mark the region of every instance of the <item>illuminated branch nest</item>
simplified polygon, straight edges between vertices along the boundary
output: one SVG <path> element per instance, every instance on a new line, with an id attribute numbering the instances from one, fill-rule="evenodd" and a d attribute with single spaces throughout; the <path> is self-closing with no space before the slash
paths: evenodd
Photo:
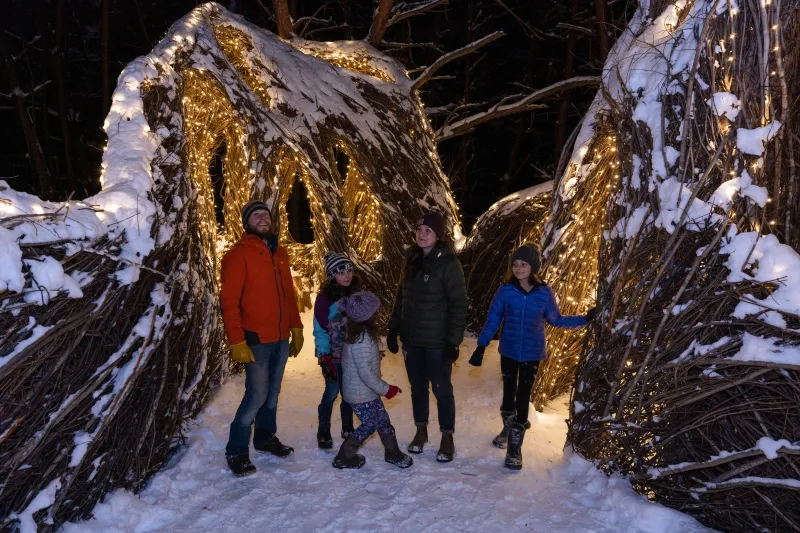
<path id="1" fill-rule="evenodd" d="M 104 156 L 101 194 L 83 201 L 56 205 L 12 190 L 0 181 L 0 243 L 5 267 L 0 283 L 0 467 L 0 530 L 11 531 L 22 516 L 50 529 L 67 520 L 86 516 L 105 493 L 116 487 L 138 490 L 180 443 L 186 423 L 200 409 L 228 367 L 218 308 L 219 257 L 241 235 L 240 207 L 252 197 L 271 201 L 280 233 L 288 245 L 297 287 L 307 296 L 319 279 L 323 254 L 330 249 L 347 252 L 367 284 L 389 308 L 400 267 L 403 246 L 423 210 L 436 209 L 446 216 L 450 230 L 459 235 L 455 208 L 423 109 L 402 68 L 362 42 L 334 43 L 286 42 L 213 4 L 205 4 L 177 22 L 152 53 L 131 63 L 122 73 L 105 126 L 110 141 Z M 315 240 L 310 246 L 290 242 L 284 223 L 286 202 L 295 179 L 302 179 L 308 190 Z M 214 184 L 208 166 L 221 159 L 223 182 Z M 342 172 L 337 165 L 345 155 L 349 161 Z M 28 507 L 34 499 L 49 505 Z"/>
<path id="2" fill-rule="evenodd" d="M 483 325 L 492 299 L 499 286 L 503 283 L 506 274 L 509 258 L 514 249 L 524 242 L 540 242 L 544 221 L 548 215 L 553 183 L 551 181 L 510 195 L 493 204 L 476 222 L 459 255 L 464 269 L 470 299 L 468 311 L 468 328 L 475 332 L 479 332 Z"/>
<path id="3" fill-rule="evenodd" d="M 758 2 L 655 3 L 649 13 L 640 9 L 608 58 L 603 86 L 577 140 L 570 168 L 559 184 L 549 236 L 548 278 L 553 282 L 573 270 L 597 278 L 598 315 L 582 352 L 580 337 L 550 338 L 551 352 L 565 349 L 568 360 L 579 360 L 567 438 L 576 451 L 608 471 L 629 475 L 636 489 L 652 499 L 691 514 L 719 531 L 798 531 L 800 522 L 800 269 L 797 185 L 799 67 L 800 2 Z M 588 303 L 596 296 L 590 283 L 581 293 L 564 286 L 557 293 Z M 587 238 L 574 250 L 576 231 L 564 227 L 569 220 L 589 226 Z M 554 371 L 550 363 L 542 380 L 568 381 L 571 364 Z M 583 251 L 591 257 L 592 267 L 576 266 Z M 547 384 L 538 383 L 537 393 L 548 395 Z"/>

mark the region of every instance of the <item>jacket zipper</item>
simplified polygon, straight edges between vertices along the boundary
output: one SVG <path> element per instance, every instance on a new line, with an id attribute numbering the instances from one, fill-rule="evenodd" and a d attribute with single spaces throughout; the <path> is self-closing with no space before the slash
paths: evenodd
<path id="1" fill-rule="evenodd" d="M 521 362 L 523 357 L 524 339 L 525 309 L 526 309 L 528 293 L 523 295 L 523 302 L 521 319 L 520 342 L 520 350 L 519 355 Z"/>
<path id="2" fill-rule="evenodd" d="M 280 337 L 282 318 L 282 306 L 281 289 L 278 284 L 277 268 L 276 270 L 273 254 L 265 242 L 272 265 L 273 273 L 276 287 L 276 291 L 278 295 L 279 312 L 278 331 L 278 336 Z M 285 298 L 285 291 L 283 291 L 283 295 Z M 277 253 L 277 246 L 276 251 Z M 282 287 L 282 281 L 281 284 Z"/>

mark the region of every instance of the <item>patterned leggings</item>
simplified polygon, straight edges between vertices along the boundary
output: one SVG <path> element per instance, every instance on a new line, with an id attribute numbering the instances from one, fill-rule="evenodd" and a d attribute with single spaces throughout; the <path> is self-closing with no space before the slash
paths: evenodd
<path id="1" fill-rule="evenodd" d="M 390 435 L 392 431 L 389 416 L 380 398 L 369 402 L 356 404 L 351 404 L 351 407 L 361 422 L 360 426 L 354 432 L 355 437 L 362 443 L 377 430 L 380 435 Z"/>

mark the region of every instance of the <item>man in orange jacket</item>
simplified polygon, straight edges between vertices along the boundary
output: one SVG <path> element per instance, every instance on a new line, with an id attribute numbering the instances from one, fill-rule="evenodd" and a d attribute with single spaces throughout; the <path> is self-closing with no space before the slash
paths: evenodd
<path id="1" fill-rule="evenodd" d="M 225 255 L 222 261 L 222 268 L 220 297 L 226 333 L 232 351 L 231 358 L 245 364 L 245 393 L 231 426 L 226 451 L 228 466 L 237 477 L 254 473 L 256 469 L 249 459 L 251 424 L 255 426 L 253 433 L 253 445 L 256 450 L 284 457 L 293 453 L 293 449 L 281 443 L 277 436 L 276 412 L 281 383 L 288 357 L 298 355 L 303 343 L 302 325 L 297 307 L 287 251 L 278 242 L 272 231 L 271 213 L 267 205 L 260 201 L 251 201 L 242 209 L 242 218 L 245 234 Z"/>

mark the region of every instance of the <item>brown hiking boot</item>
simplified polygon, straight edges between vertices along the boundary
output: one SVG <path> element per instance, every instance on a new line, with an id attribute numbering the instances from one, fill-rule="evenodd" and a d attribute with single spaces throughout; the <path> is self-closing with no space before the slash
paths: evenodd
<path id="1" fill-rule="evenodd" d="M 450 462 L 453 460 L 455 452 L 453 436 L 452 432 L 442 433 L 442 438 L 439 450 L 436 459 L 439 462 Z"/>
<path id="2" fill-rule="evenodd" d="M 414 437 L 408 446 L 408 452 L 415 454 L 419 454 L 423 452 L 424 446 L 428 441 L 427 425 L 422 425 L 417 427 L 417 431 Z"/>

